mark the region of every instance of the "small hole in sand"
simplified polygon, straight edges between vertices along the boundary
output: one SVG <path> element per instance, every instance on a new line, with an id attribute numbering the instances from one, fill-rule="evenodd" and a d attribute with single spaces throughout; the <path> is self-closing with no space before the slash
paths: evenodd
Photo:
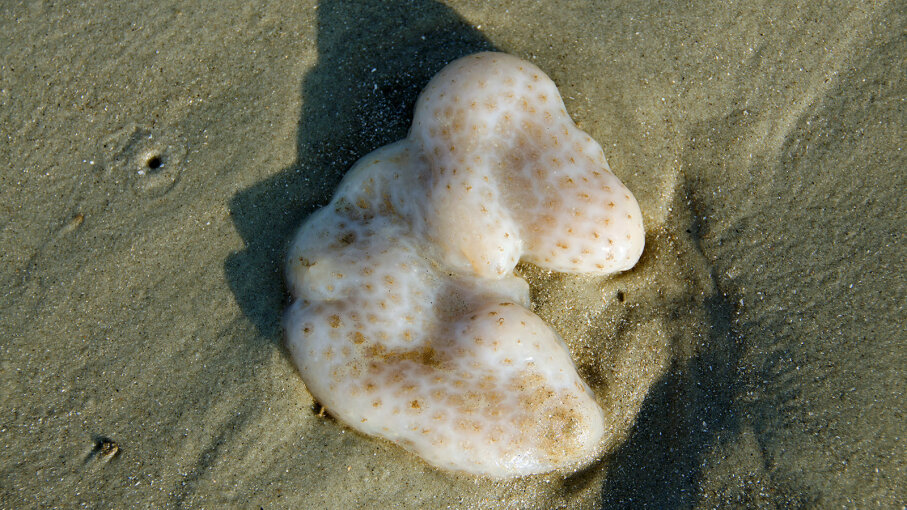
<path id="1" fill-rule="evenodd" d="M 149 170 L 154 171 L 159 169 L 164 165 L 164 161 L 161 155 L 157 154 L 152 154 L 147 157 L 146 162 L 146 166 Z"/>

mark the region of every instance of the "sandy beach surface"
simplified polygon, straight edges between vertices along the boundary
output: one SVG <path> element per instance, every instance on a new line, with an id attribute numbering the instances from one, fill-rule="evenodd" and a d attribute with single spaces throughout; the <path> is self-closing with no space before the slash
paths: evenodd
<path id="1" fill-rule="evenodd" d="M 5 2 L 0 9 L 0 481 L 1 508 L 528 508 L 901 508 L 907 505 L 907 335 L 905 126 L 907 15 L 904 2 L 628 2 L 314 1 L 226 2 Z M 357 158 L 406 134 L 417 94 L 434 73 L 458 56 L 484 50 L 504 51 L 534 62 L 556 82 L 575 121 L 601 143 L 612 167 L 640 201 L 647 229 L 646 250 L 635 269 L 608 279 L 551 274 L 524 264 L 536 311 L 564 336 L 582 374 L 618 427 L 602 458 L 581 472 L 496 481 L 437 471 L 396 446 L 361 436 L 321 415 L 282 346 L 281 314 L 288 301 L 281 272 L 291 232 L 314 210 L 327 202 L 344 173 Z"/>

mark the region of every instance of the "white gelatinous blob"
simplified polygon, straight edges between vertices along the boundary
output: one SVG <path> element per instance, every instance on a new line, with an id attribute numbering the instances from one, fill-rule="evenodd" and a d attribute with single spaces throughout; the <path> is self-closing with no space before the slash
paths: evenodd
<path id="1" fill-rule="evenodd" d="M 528 284 L 512 272 L 521 259 L 559 272 L 607 274 L 632 268 L 643 250 L 644 234 L 640 210 L 633 196 L 611 172 L 599 145 L 571 122 L 553 82 L 534 65 L 501 53 L 481 53 L 454 61 L 433 78 L 419 98 L 409 137 L 364 156 L 346 175 L 331 203 L 308 218 L 297 234 L 288 257 L 287 280 L 295 300 L 285 318 L 288 347 L 311 394 L 337 418 L 360 432 L 392 440 L 438 467 L 496 477 L 510 477 L 582 466 L 596 456 L 610 424 L 588 386 L 580 379 L 565 344 L 551 328 L 529 310 Z"/>

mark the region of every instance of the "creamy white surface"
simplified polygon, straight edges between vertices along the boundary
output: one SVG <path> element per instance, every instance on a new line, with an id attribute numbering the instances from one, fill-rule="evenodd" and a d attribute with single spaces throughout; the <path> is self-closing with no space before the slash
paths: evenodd
<path id="1" fill-rule="evenodd" d="M 364 156 L 349 172 L 329 205 L 310 216 L 298 232 L 288 255 L 287 282 L 296 299 L 285 316 L 288 346 L 309 390 L 332 414 L 358 431 L 392 440 L 436 466 L 494 477 L 510 477 L 579 466 L 595 457 L 609 427 L 607 418 L 577 373 L 568 350 L 556 332 L 529 310 L 528 284 L 512 272 L 520 259 L 561 272 L 607 274 L 632 268 L 643 250 L 644 234 L 638 202 L 611 172 L 599 145 L 571 122 L 553 82 L 536 66 L 502 53 L 483 53 L 456 60 L 434 77 L 420 96 L 409 137 Z"/>

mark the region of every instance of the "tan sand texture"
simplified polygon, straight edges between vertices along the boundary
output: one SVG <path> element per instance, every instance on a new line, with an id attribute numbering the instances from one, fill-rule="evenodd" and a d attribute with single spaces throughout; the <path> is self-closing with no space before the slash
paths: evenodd
<path id="1" fill-rule="evenodd" d="M 903 3 L 666 2 L 383 2 L 53 3 L 35 1 L 0 6 L 0 403 L 0 507 L 323 508 L 527 508 L 900 507 L 907 501 L 905 293 L 904 105 L 905 15 Z M 499 483 L 436 471 L 401 449 L 354 433 L 318 411 L 284 350 L 280 321 L 287 300 L 281 266 L 294 228 L 330 197 L 344 173 L 361 155 L 405 136 L 415 98 L 432 75 L 458 56 L 484 50 L 505 51 L 536 64 L 557 83 L 570 116 L 602 146 L 613 171 L 638 198 L 647 232 L 645 253 L 634 269 L 611 279 L 568 276 L 521 265 L 537 313 L 559 332 L 596 397 L 630 431 L 590 468 L 570 476 L 540 476 Z"/>

